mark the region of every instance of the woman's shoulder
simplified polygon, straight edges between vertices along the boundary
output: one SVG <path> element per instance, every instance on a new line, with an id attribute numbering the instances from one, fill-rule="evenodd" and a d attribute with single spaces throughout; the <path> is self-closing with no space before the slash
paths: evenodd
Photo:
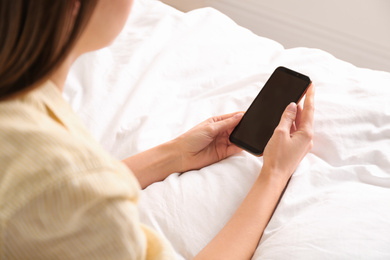
<path id="1" fill-rule="evenodd" d="M 4 148 L 0 150 L 0 165 L 5 165 L 14 162 L 20 166 L 28 168 L 29 172 L 33 172 L 35 168 L 41 170 L 42 167 L 51 167 L 51 170 L 70 172 L 80 172 L 102 167 L 117 168 L 118 161 L 111 157 L 92 136 L 85 128 L 66 102 L 61 97 L 59 93 L 49 95 L 50 91 L 53 93 L 53 86 L 49 85 L 22 98 L 3 102 L 0 102 L 0 146 Z"/>
<path id="2" fill-rule="evenodd" d="M 31 172 L 36 167 L 40 167 L 47 164 L 58 165 L 57 170 L 63 170 L 70 166 L 73 171 L 82 171 L 89 168 L 99 167 L 102 165 L 108 165 L 112 166 L 113 159 L 103 149 L 90 135 L 71 124 L 65 126 L 61 121 L 70 121 L 66 117 L 56 115 L 44 103 L 35 101 L 15 100 L 11 102 L 0 102 L 0 144 L 4 149 L 0 150 L 0 160 L 1 164 L 13 161 L 17 161 L 19 165 L 24 164 Z"/>
<path id="3" fill-rule="evenodd" d="M 139 186 L 135 178 L 126 166 L 111 156 L 92 138 L 88 138 L 85 133 L 79 134 L 71 131 L 48 115 L 44 108 L 24 102 L 15 101 L 8 104 L 1 102 L 0 107 L 0 151 L 0 209 L 8 208 L 11 212 L 33 197 L 50 188 L 63 183 L 78 181 L 106 182 L 107 186 L 124 185 L 131 191 L 130 197 L 138 197 Z"/>

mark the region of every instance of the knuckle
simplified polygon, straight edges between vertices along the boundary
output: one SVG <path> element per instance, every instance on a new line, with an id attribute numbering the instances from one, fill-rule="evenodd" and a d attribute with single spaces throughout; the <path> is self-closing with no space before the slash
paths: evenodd
<path id="1" fill-rule="evenodd" d="M 304 131 L 303 134 L 304 137 L 307 142 L 312 142 L 313 140 L 313 131 L 309 130 L 311 131 Z"/>
<path id="2" fill-rule="evenodd" d="M 208 124 L 205 128 L 206 131 L 210 133 L 213 133 L 215 130 L 215 125 L 213 124 Z"/>
<path id="3" fill-rule="evenodd" d="M 287 130 L 281 127 L 277 127 L 276 129 L 275 127 L 274 134 L 277 135 L 283 135 L 287 134 Z"/>
<path id="4" fill-rule="evenodd" d="M 310 103 L 306 105 L 307 109 L 310 111 L 314 112 L 315 111 L 315 107 L 313 103 Z"/>
<path id="5" fill-rule="evenodd" d="M 310 151 L 313 147 L 314 145 L 313 140 L 311 140 L 308 145 L 308 150 Z"/>
<path id="6" fill-rule="evenodd" d="M 290 111 L 286 111 L 284 115 L 285 120 L 292 121 L 294 121 L 296 117 L 296 114 Z"/>

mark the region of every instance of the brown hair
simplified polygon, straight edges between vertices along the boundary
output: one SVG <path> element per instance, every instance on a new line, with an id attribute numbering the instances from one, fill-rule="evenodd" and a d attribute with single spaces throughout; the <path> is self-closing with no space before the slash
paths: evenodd
<path id="1" fill-rule="evenodd" d="M 29 90 L 44 81 L 64 60 L 87 24 L 92 14 L 98 0 L 79 0 L 80 6 L 78 13 L 75 15 L 73 10 L 77 0 L 0 0 L 0 100 L 4 99 Z"/>

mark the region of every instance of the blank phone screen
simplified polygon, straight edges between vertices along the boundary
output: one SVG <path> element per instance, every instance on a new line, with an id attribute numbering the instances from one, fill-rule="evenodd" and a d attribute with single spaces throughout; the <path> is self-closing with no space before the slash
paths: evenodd
<path id="1" fill-rule="evenodd" d="M 231 134 L 230 138 L 231 142 L 254 154 L 259 155 L 263 153 L 265 147 L 272 135 L 279 122 L 282 115 L 286 107 L 292 102 L 298 102 L 303 95 L 310 84 L 310 79 L 306 76 L 286 68 L 282 67 L 278 67 L 271 76 L 264 86 L 247 111 L 240 122 Z"/>

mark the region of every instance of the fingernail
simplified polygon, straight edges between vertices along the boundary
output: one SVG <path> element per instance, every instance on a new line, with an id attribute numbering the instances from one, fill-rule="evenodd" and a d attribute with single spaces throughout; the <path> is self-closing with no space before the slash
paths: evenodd
<path id="1" fill-rule="evenodd" d="M 243 113 L 239 113 L 234 115 L 234 119 L 242 118 L 241 117 L 245 114 Z"/>
<path id="2" fill-rule="evenodd" d="M 297 110 L 297 105 L 293 102 L 289 104 L 286 109 L 291 112 L 294 112 L 294 114 Z"/>

